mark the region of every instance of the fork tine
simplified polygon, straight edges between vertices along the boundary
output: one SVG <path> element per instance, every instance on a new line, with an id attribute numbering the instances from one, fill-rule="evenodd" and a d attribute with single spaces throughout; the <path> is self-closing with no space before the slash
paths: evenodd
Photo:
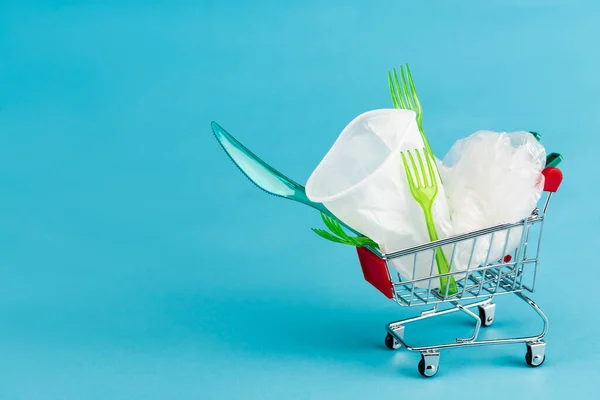
<path id="1" fill-rule="evenodd" d="M 408 79 L 409 84 L 411 91 L 412 99 L 415 105 L 420 108 L 420 103 L 414 83 L 410 70 L 408 63 L 406 64 L 406 68 Z"/>
<path id="2" fill-rule="evenodd" d="M 428 167 L 429 175 L 432 185 L 432 187 L 437 188 L 437 180 L 434 169 L 432 163 L 433 154 L 425 148 L 424 149 L 424 153 L 426 160 L 427 165 Z"/>
<path id="3" fill-rule="evenodd" d="M 424 183 L 424 187 L 432 187 L 430 183 L 428 181 L 428 174 L 430 180 L 431 178 L 430 174 L 427 173 L 427 171 L 424 166 L 422 158 L 418 149 L 415 149 L 415 151 L 419 164 L 423 182 Z"/>
<path id="4" fill-rule="evenodd" d="M 413 104 L 411 100 L 408 87 L 405 73 L 404 68 L 403 66 L 400 66 L 402 83 L 403 91 L 404 97 L 405 95 L 405 100 L 408 105 L 409 108 L 413 108 Z"/>
<path id="5" fill-rule="evenodd" d="M 402 87 L 399 82 L 397 73 L 395 68 L 394 67 L 393 71 L 396 88 L 396 91 L 400 100 L 401 108 L 406 109 L 407 107 L 403 98 L 402 89 Z"/>
<path id="6" fill-rule="evenodd" d="M 423 182 L 424 177 L 422 172 L 417 168 L 414 158 L 410 150 L 409 149 L 408 153 L 412 166 L 415 172 L 416 177 L 417 187 L 418 189 L 426 187 L 424 180 Z"/>
<path id="7" fill-rule="evenodd" d="M 388 71 L 388 80 L 389 88 L 392 99 L 392 101 L 394 108 L 400 108 L 400 105 L 398 100 L 396 91 L 393 83 L 391 71 Z"/>
<path id="8" fill-rule="evenodd" d="M 411 193 L 415 190 L 417 189 L 414 182 L 414 178 L 411 172 L 406 158 L 404 152 L 401 152 L 401 155 L 405 170 Z"/>

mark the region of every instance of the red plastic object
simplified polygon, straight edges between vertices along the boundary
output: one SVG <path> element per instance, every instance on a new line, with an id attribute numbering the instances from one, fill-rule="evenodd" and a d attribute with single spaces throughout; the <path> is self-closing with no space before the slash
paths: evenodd
<path id="1" fill-rule="evenodd" d="M 505 264 L 506 263 L 507 263 L 511 261 L 512 257 L 509 253 L 507 256 L 506 254 L 503 260 Z"/>
<path id="2" fill-rule="evenodd" d="M 378 257 L 368 249 L 360 246 L 357 251 L 365 280 L 371 284 L 388 298 L 393 298 L 392 285 L 387 272 L 386 262 Z"/>
<path id="3" fill-rule="evenodd" d="M 553 167 L 546 167 L 542 172 L 545 178 L 544 191 L 549 192 L 556 192 L 558 189 L 562 181 L 563 175 L 560 169 Z"/>

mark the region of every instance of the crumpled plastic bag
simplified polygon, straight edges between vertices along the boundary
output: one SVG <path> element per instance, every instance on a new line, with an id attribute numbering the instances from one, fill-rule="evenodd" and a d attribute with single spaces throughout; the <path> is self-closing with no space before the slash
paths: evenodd
<path id="1" fill-rule="evenodd" d="M 333 214 L 349 226 L 369 237 L 380 245 L 380 250 L 386 253 L 430 242 L 422 209 L 411 195 L 400 153 L 405 150 L 424 149 L 424 144 L 417 125 L 414 112 L 400 109 L 381 109 L 367 112 L 357 117 L 346 126 L 332 147 L 310 177 L 306 186 L 306 194 L 311 201 L 323 203 Z M 432 213 L 439 239 L 447 237 L 451 230 L 449 209 L 443 187 L 437 175 L 439 190 L 432 208 Z M 418 256 L 414 279 L 431 275 L 433 251 Z M 413 279 L 414 259 L 398 258 L 390 262 L 404 278 Z M 432 274 L 438 274 L 435 266 Z"/>
<path id="2" fill-rule="evenodd" d="M 451 212 L 453 235 L 461 234 L 500 224 L 517 222 L 528 217 L 535 208 L 543 190 L 544 180 L 541 172 L 545 165 L 546 151 L 530 132 L 499 133 L 490 131 L 478 131 L 466 138 L 457 141 L 446 155 L 439 166 Z M 473 268 L 483 264 L 500 260 L 504 255 L 512 252 L 520 244 L 523 227 L 511 229 L 507 239 L 507 232 L 496 232 L 492 238 L 491 234 L 478 238 L 474 246 L 474 240 L 462 242 L 455 247 L 454 269 L 465 270 L 469 265 Z"/>

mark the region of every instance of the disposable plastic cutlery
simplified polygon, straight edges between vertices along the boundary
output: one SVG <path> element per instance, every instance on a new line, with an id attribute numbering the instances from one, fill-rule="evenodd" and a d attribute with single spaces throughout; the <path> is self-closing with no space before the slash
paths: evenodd
<path id="1" fill-rule="evenodd" d="M 433 154 L 424 147 L 423 152 L 427 167 L 425 168 L 422 158 L 418 149 L 413 150 L 416 154 L 418 161 L 418 166 L 410 150 L 406 151 L 410 160 L 411 166 L 409 166 L 405 152 L 401 152 L 402 159 L 404 166 L 411 194 L 415 200 L 422 208 L 424 215 L 429 237 L 432 242 L 438 240 L 438 235 L 434 223 L 432 212 L 432 206 L 438 192 L 438 185 L 434 168 L 432 164 Z M 457 286 L 454 277 L 450 276 L 450 283 L 447 275 L 440 278 L 440 289 L 442 294 L 449 296 L 457 293 Z M 436 247 L 435 258 L 439 274 L 448 274 L 450 271 L 450 266 L 441 247 Z"/>

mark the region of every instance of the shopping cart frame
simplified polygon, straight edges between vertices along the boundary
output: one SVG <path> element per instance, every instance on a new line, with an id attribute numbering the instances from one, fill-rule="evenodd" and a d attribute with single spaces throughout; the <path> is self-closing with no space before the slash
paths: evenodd
<path id="1" fill-rule="evenodd" d="M 544 221 L 551 198 L 562 182 L 562 173 L 558 168 L 548 167 L 542 171 L 545 178 L 544 188 L 545 196 L 541 210 L 537 207 L 529 217 L 516 223 L 499 225 L 386 254 L 369 247 L 357 248 L 359 258 L 365 279 L 385 295 L 401 306 L 434 306 L 414 317 L 391 322 L 387 326 L 386 347 L 395 350 L 402 347 L 421 354 L 418 370 L 423 377 L 433 377 L 439 370 L 440 350 L 460 347 L 505 344 L 524 343 L 528 346 L 525 358 L 528 365 L 538 367 L 544 363 L 546 344 L 543 340 L 548 332 L 549 320 L 537 304 L 523 293 L 535 291 Z M 513 294 L 533 308 L 543 322 L 542 331 L 536 335 L 530 336 L 478 340 L 480 329 L 492 325 L 495 319 L 495 297 L 504 294 Z M 411 323 L 453 313 L 462 311 L 474 320 L 475 324 L 472 336 L 465 338 L 457 338 L 452 342 L 423 346 L 411 346 L 405 339 L 405 327 Z M 450 246 L 451 250 L 450 272 L 443 274 L 435 274 L 432 255 L 430 275 L 416 277 L 417 256 L 442 249 L 446 252 Z M 467 243 L 472 243 L 471 257 L 467 269 L 457 270 L 453 262 L 456 247 Z M 414 267 L 411 280 L 401 276 L 390 264 L 396 259 L 414 257 Z M 486 260 L 474 267 L 471 262 L 478 240 L 490 240 Z M 504 257 L 498 260 L 489 259 L 495 236 L 505 236 Z M 511 232 L 520 233 L 519 245 L 513 249 L 507 248 Z M 458 293 L 449 293 L 450 278 L 454 278 L 458 288 Z M 448 277 L 446 287 L 436 287 L 441 277 Z M 472 308 L 478 308 L 478 313 L 473 313 Z"/>

